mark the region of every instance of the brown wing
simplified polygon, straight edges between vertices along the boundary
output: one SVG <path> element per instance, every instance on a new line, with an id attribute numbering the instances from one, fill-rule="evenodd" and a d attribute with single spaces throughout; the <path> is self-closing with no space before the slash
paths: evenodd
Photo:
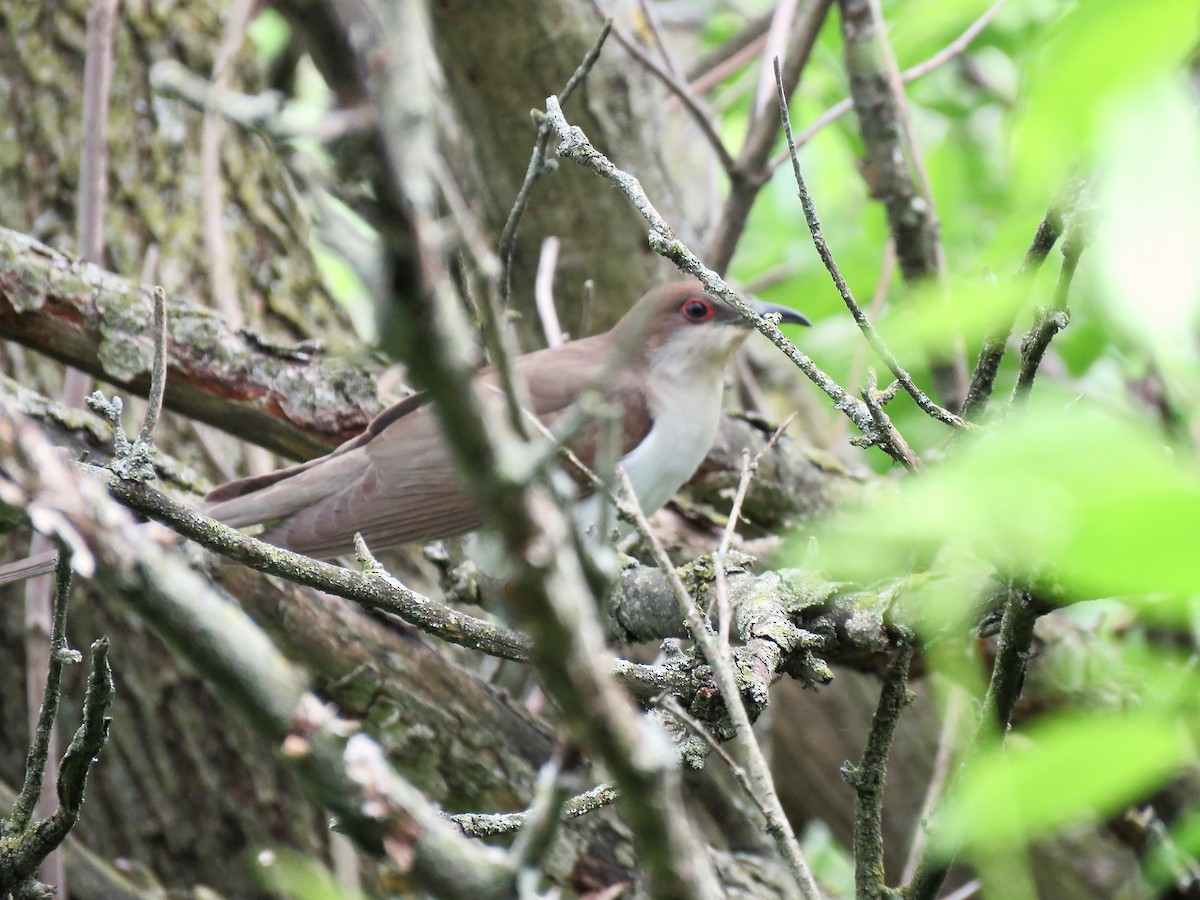
<path id="1" fill-rule="evenodd" d="M 281 520 L 262 535 L 265 540 L 321 559 L 351 553 L 355 531 L 374 549 L 442 538 L 477 529 L 483 519 L 463 484 L 431 408 L 422 397 L 414 397 L 383 411 L 363 433 L 327 456 L 277 472 L 224 485 L 210 493 L 210 513 L 234 526 Z M 515 364 L 531 387 L 531 409 L 550 429 L 576 398 L 581 384 L 593 383 L 603 373 L 603 356 L 590 347 L 595 338 L 520 357 Z M 621 456 L 644 438 L 652 424 L 642 385 L 628 371 L 616 373 L 605 395 L 624 410 Z M 572 448 L 588 466 L 594 465 L 599 428 L 588 424 L 571 442 Z M 475 383 L 482 402 L 497 403 L 500 399 L 492 373 L 483 372 Z M 550 362 L 567 367 L 574 377 L 567 379 L 550 377 L 544 366 Z"/>
<path id="2" fill-rule="evenodd" d="M 373 549 L 447 537 L 477 528 L 481 523 L 479 513 L 465 490 L 429 405 L 390 422 L 351 453 L 359 457 L 356 477 L 267 531 L 263 536 L 266 540 L 306 554 L 327 558 L 352 552 L 354 532 L 359 532 Z"/>
<path id="3" fill-rule="evenodd" d="M 607 354 L 593 345 L 609 336 L 603 335 L 562 345 L 557 349 L 531 354 L 521 359 L 523 374 L 529 387 L 532 410 L 552 432 L 578 397 L 581 388 L 594 387 L 602 390 L 606 404 L 620 413 L 618 460 L 645 439 L 653 424 L 653 415 L 647 401 L 646 385 L 633 366 L 606 373 Z M 590 421 L 567 441 L 571 450 L 588 467 L 595 468 L 597 447 L 604 424 Z M 555 366 L 569 367 L 575 377 L 564 379 L 547 375 L 543 367 L 553 353 Z M 573 478 L 587 491 L 586 480 L 571 472 Z"/>

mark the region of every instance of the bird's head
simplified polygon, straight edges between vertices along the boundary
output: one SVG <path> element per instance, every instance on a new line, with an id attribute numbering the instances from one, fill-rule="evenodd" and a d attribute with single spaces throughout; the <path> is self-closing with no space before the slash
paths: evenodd
<path id="1" fill-rule="evenodd" d="M 616 329 L 636 341 L 639 334 L 648 358 L 660 364 L 665 363 L 676 369 L 719 368 L 722 372 L 732 354 L 754 328 L 739 312 L 723 300 L 705 291 L 699 281 L 682 281 L 656 288 L 643 296 L 618 324 Z M 750 306 L 761 315 L 778 314 L 782 323 L 810 325 L 808 318 L 791 308 L 751 300 Z"/>

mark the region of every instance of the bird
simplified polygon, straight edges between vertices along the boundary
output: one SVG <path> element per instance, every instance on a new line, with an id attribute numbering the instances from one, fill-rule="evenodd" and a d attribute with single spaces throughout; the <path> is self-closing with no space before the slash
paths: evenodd
<path id="1" fill-rule="evenodd" d="M 733 354 L 751 332 L 751 323 L 726 302 L 691 280 L 662 285 L 643 295 L 609 331 L 515 357 L 511 368 L 528 389 L 527 409 L 550 430 L 588 389 L 597 389 L 620 414 L 620 464 L 627 473 L 637 499 L 647 516 L 663 506 L 695 472 L 715 441 L 721 412 L 725 370 Z M 485 516 L 470 496 L 426 396 L 417 393 L 380 412 L 363 431 L 327 455 L 283 469 L 222 484 L 206 495 L 206 513 L 232 527 L 266 525 L 259 539 L 321 560 L 352 554 L 357 532 L 372 550 L 429 542 L 478 530 Z M 586 466 L 595 463 L 600 428 L 594 424 L 577 432 L 567 445 Z M 791 308 L 754 300 L 750 305 L 759 315 L 776 314 L 781 323 L 810 325 L 808 318 Z M 484 403 L 500 395 L 496 371 L 485 367 L 474 377 L 473 388 Z"/>

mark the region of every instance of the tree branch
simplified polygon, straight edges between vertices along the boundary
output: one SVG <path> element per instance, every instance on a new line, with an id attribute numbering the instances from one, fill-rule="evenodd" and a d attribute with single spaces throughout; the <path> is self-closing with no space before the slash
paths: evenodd
<path id="1" fill-rule="evenodd" d="M 231 331 L 213 311 L 174 301 L 167 308 L 171 324 L 169 344 L 170 366 L 165 398 L 166 407 L 292 457 L 307 458 L 323 453 L 361 431 L 379 406 L 373 381 L 357 366 L 326 355 L 315 345 L 278 344 L 247 330 Z M 153 363 L 152 290 L 92 265 L 81 263 L 24 235 L 0 227 L 0 337 L 9 338 L 143 397 L 148 394 Z"/>
<path id="2" fill-rule="evenodd" d="M 986 409 L 1016 316 L 1017 309 L 1012 311 L 986 335 L 973 375 L 962 416 L 969 421 L 977 421 Z M 1040 222 L 1017 276 L 1031 278 L 1038 271 L 1062 233 L 1064 220 L 1064 211 L 1057 201 L 1052 205 Z"/>
<path id="3" fill-rule="evenodd" d="M 0 492 L 4 502 L 39 508 L 43 523 L 56 520 L 77 535 L 87 559 L 95 560 L 98 582 L 131 605 L 138 616 L 173 650 L 208 677 L 215 692 L 261 734 L 280 745 L 282 757 L 312 802 L 337 814 L 341 829 L 369 854 L 390 856 L 421 885 L 455 896 L 505 896 L 510 878 L 501 854 L 468 841 L 438 811 L 384 763 L 372 741 L 362 734 L 347 742 L 351 728 L 308 691 L 303 674 L 285 659 L 249 617 L 159 542 L 148 538 L 126 510 L 108 497 L 100 484 L 81 475 L 57 455 L 35 427 L 5 404 L 0 407 L 0 453 L 6 461 Z M 88 727 L 73 759 L 81 763 L 94 754 L 98 707 L 93 707 Z M 78 778 L 60 788 L 64 808 L 77 810 Z M 64 761 L 64 773 L 79 770 L 71 759 Z"/>
<path id="4" fill-rule="evenodd" d="M 842 769 L 842 777 L 855 791 L 854 851 L 856 895 L 861 900 L 876 900 L 893 895 L 886 886 L 883 858 L 884 848 L 882 825 L 883 801 L 887 759 L 900 715 L 912 698 L 906 685 L 913 656 L 912 645 L 902 645 L 889 665 L 861 760 L 857 767 L 846 763 Z"/>
<path id="5" fill-rule="evenodd" d="M 943 279 L 945 268 L 935 208 L 926 182 L 918 148 L 908 127 L 903 87 L 887 37 L 878 0 L 840 0 L 845 63 L 850 90 L 867 153 L 859 166 L 871 197 L 884 204 L 903 278 L 910 284 L 926 278 Z M 960 408 L 966 394 L 966 374 L 960 345 L 932 360 L 933 375 L 944 404 L 952 409 Z M 912 175 L 922 175 L 920 188 Z"/>

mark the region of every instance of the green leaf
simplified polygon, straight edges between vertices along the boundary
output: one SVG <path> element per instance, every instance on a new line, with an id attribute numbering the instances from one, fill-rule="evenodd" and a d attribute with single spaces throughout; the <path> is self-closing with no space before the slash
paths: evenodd
<path id="1" fill-rule="evenodd" d="M 1195 469 L 1179 464 L 1170 448 L 1136 419 L 1118 417 L 1083 399 L 1064 407 L 1062 399 L 1046 394 L 1024 414 L 1008 417 L 981 434 L 961 438 L 948 461 L 890 493 L 873 496 L 869 507 L 841 515 L 821 538 L 818 564 L 835 578 L 864 582 L 908 573 L 952 549 L 968 552 L 1003 573 L 1056 583 L 1057 594 L 1084 599 L 1120 595 L 1140 598 L 1145 610 L 1172 616 L 1187 616 L 1187 599 L 1200 592 L 1200 558 L 1190 549 L 1200 531 L 1200 480 Z"/>
<path id="2" fill-rule="evenodd" d="M 1161 784 L 1195 758 L 1195 745 L 1182 727 L 1147 710 L 1129 713 L 1077 713 L 1057 716 L 1011 738 L 1007 746 L 985 753 L 971 763 L 947 808 L 940 833 L 955 843 L 961 840 L 983 852 L 1019 845 L 1046 835 L 1062 827 L 1112 814 Z"/>
<path id="3" fill-rule="evenodd" d="M 1076 4 L 1049 30 L 1034 64 L 1030 67 L 1016 142 L 1016 185 L 1029 196 L 1045 198 L 1053 193 L 1077 158 L 1089 152 L 1103 116 L 1111 107 L 1113 100 L 1178 70 L 1195 41 L 1199 16 L 1194 0 L 1088 0 Z"/>
<path id="4" fill-rule="evenodd" d="M 253 19 L 247 28 L 247 32 L 258 48 L 260 54 L 264 61 L 271 62 L 283 53 L 291 39 L 291 27 L 285 18 L 277 10 L 268 8 Z"/>

